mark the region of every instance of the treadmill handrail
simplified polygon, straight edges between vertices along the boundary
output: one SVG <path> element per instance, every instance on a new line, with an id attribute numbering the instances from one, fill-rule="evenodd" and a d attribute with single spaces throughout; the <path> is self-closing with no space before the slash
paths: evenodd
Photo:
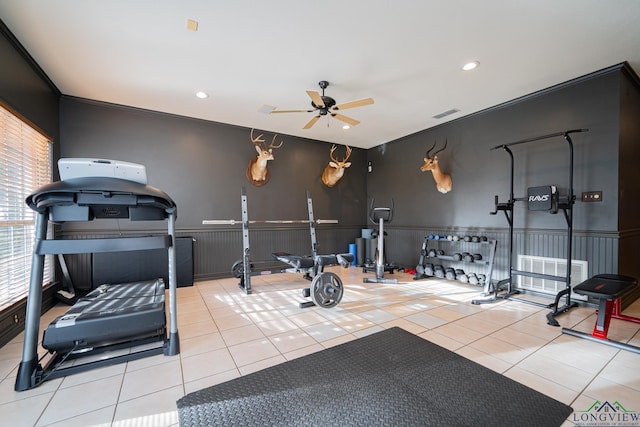
<path id="1" fill-rule="evenodd" d="M 165 192 L 154 187 L 127 180 L 116 178 L 90 177 L 88 178 L 76 178 L 63 181 L 56 181 L 40 188 L 28 196 L 25 201 L 30 208 L 38 212 L 43 212 L 53 206 L 69 206 L 74 205 L 83 206 L 95 204 L 103 205 L 136 206 L 154 207 L 165 211 L 164 219 L 171 211 L 175 212 L 176 204 Z"/>
<path id="2" fill-rule="evenodd" d="M 35 253 L 40 255 L 53 254 L 102 253 L 107 252 L 135 251 L 157 249 L 166 249 L 172 246 L 171 235 L 162 235 L 160 236 L 154 236 L 119 238 L 78 239 L 43 240 L 36 242 Z"/>

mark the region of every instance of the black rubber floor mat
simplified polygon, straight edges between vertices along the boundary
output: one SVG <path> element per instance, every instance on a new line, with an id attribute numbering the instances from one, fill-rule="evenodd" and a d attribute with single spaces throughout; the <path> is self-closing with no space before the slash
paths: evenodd
<path id="1" fill-rule="evenodd" d="M 230 381 L 188 394 L 177 401 L 180 426 L 446 426 L 519 426 L 560 426 L 572 412 L 572 408 L 450 351 L 399 328 L 392 328 L 387 330 L 268 368 Z"/>

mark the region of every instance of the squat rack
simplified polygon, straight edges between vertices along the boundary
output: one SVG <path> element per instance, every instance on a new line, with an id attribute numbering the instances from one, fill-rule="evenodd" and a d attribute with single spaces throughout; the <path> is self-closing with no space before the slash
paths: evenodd
<path id="1" fill-rule="evenodd" d="M 336 224 L 339 220 L 327 219 L 320 219 L 314 220 L 312 199 L 309 191 L 306 192 L 308 216 L 308 220 L 249 220 L 248 213 L 248 204 L 246 190 L 243 186 L 241 189 L 241 220 L 230 219 L 226 220 L 202 220 L 203 225 L 229 225 L 242 224 L 242 241 L 243 245 L 242 260 L 237 261 L 232 267 L 232 271 L 235 276 L 241 279 L 239 286 L 247 295 L 252 293 L 251 277 L 255 275 L 261 275 L 290 272 L 287 269 L 279 268 L 268 270 L 252 271 L 251 267 L 253 263 L 260 261 L 250 261 L 250 251 L 249 232 L 250 224 L 308 224 L 311 238 L 311 259 L 323 258 L 317 254 L 317 244 L 315 228 L 315 224 Z M 320 273 L 321 266 L 314 266 L 312 274 L 315 276 Z M 311 275 L 304 276 L 311 281 Z"/>
<path id="2" fill-rule="evenodd" d="M 503 211 L 509 225 L 509 236 L 508 277 L 497 282 L 493 287 L 493 295 L 487 299 L 476 299 L 471 302 L 477 304 L 495 301 L 501 299 L 512 299 L 530 304 L 537 305 L 552 309 L 546 316 L 548 324 L 554 326 L 560 326 L 554 316 L 565 312 L 577 304 L 571 301 L 571 271 L 573 224 L 573 206 L 575 202 L 573 183 L 573 172 L 574 168 L 573 153 L 573 144 L 570 134 L 575 133 L 587 132 L 589 129 L 575 129 L 544 135 L 501 145 L 491 148 L 491 150 L 502 149 L 510 156 L 510 186 L 509 201 L 500 204 L 497 194 L 495 198 L 495 210 L 489 214 L 495 215 L 499 211 Z M 569 164 L 568 193 L 565 198 L 560 198 L 557 193 L 552 194 L 554 198 L 550 212 L 556 214 L 558 209 L 562 209 L 567 227 L 566 262 L 566 276 L 557 276 L 514 269 L 512 265 L 513 257 L 513 213 L 515 202 L 520 201 L 529 201 L 528 197 L 514 198 L 514 156 L 512 150 L 508 147 L 557 137 L 562 136 L 569 146 Z M 513 287 L 513 276 L 522 276 L 562 282 L 566 284 L 565 288 L 556 294 L 554 303 L 548 304 L 514 298 L 512 296 L 521 292 Z M 559 308 L 559 303 L 563 296 L 565 297 L 565 304 Z M 504 293 L 498 294 L 504 288 Z"/>

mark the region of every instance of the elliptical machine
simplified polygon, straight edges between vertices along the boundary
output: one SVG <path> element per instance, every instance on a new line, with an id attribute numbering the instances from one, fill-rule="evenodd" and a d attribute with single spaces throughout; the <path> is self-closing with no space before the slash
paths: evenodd
<path id="1" fill-rule="evenodd" d="M 391 207 L 375 207 L 375 199 L 372 199 L 371 207 L 369 214 L 369 218 L 374 224 L 378 223 L 378 231 L 371 234 L 374 239 L 377 233 L 377 244 L 375 270 L 376 278 L 363 278 L 363 283 L 375 283 L 398 284 L 398 279 L 384 279 L 384 272 L 388 271 L 392 274 L 397 267 L 385 263 L 384 248 L 384 237 L 386 233 L 384 230 L 384 223 L 390 223 L 393 217 L 393 211 L 394 207 L 393 198 L 391 201 Z M 372 268 L 363 267 L 365 272 Z"/>

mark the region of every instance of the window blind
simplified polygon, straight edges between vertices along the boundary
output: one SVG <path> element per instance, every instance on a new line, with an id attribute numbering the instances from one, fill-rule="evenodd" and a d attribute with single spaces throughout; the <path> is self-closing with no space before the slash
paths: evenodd
<path id="1" fill-rule="evenodd" d="M 0 105 L 0 310 L 24 298 L 28 292 L 35 231 L 35 212 L 26 205 L 25 200 L 28 195 L 41 186 L 51 182 L 52 178 L 52 142 L 8 110 Z M 53 257 L 46 255 L 43 284 L 49 284 L 53 279 Z"/>

